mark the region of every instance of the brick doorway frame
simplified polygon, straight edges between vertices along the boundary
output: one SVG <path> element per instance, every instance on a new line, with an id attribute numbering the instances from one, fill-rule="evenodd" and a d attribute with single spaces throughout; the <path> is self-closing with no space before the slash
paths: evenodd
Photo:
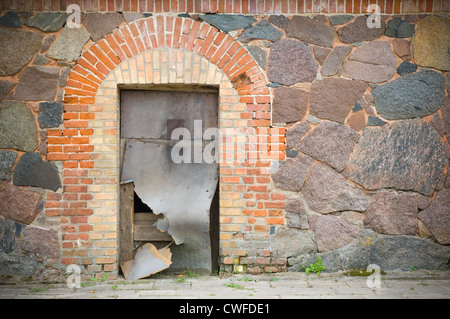
<path id="1" fill-rule="evenodd" d="M 113 279 L 118 273 L 119 232 L 118 228 L 119 184 L 119 88 L 142 88 L 158 85 L 213 85 L 219 88 L 219 128 L 232 128 L 244 131 L 251 128 L 254 134 L 246 139 L 234 141 L 232 155 L 235 161 L 220 163 L 220 265 L 240 265 L 262 268 L 286 263 L 271 258 L 269 243 L 271 228 L 284 224 L 285 195 L 273 193 L 270 186 L 270 167 L 272 159 L 284 159 L 284 128 L 271 128 L 271 93 L 267 85 L 266 75 L 246 49 L 230 36 L 205 23 L 185 18 L 169 16 L 158 16 L 134 21 L 117 29 L 106 37 L 90 45 L 82 54 L 70 73 L 65 89 L 64 102 L 63 129 L 48 130 L 48 160 L 60 161 L 62 165 L 63 193 L 61 197 L 48 192 L 46 211 L 47 216 L 60 216 L 62 243 L 60 260 L 62 264 L 73 264 L 84 265 L 88 272 L 102 276 L 105 272 Z"/>

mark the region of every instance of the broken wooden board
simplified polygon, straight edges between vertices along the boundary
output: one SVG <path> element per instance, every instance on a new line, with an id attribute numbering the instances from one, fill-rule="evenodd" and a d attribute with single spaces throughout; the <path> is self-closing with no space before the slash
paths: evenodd
<path id="1" fill-rule="evenodd" d="M 173 241 L 172 237 L 165 232 L 158 229 L 155 224 L 157 220 L 158 220 L 164 217 L 161 215 L 156 215 L 152 213 L 134 213 L 134 241 L 147 241 L 151 242 L 154 241 L 166 241 L 170 242 Z"/>
<path id="2" fill-rule="evenodd" d="M 133 241 L 134 237 L 133 231 L 134 195 L 134 184 L 131 180 L 130 182 L 122 183 L 120 185 L 120 227 L 120 244 L 119 263 L 125 262 L 133 259 L 134 251 L 134 245 Z"/>
<path id="3" fill-rule="evenodd" d="M 169 245 L 159 250 L 152 244 L 149 243 L 144 245 L 137 249 L 133 260 L 122 262 L 121 267 L 122 271 L 126 280 L 135 280 L 147 277 L 151 275 L 159 272 L 168 268 L 172 264 L 171 259 L 172 255 L 170 250 Z"/>

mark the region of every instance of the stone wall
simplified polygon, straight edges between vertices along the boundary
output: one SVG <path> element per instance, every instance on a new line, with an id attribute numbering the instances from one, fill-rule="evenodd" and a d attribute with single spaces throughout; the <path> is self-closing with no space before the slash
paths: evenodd
<path id="1" fill-rule="evenodd" d="M 72 263 L 81 265 L 87 274 L 116 276 L 118 271 L 117 203 L 118 199 L 117 84 L 168 83 L 210 84 L 220 86 L 221 100 L 219 115 L 221 126 L 257 128 L 265 136 L 282 143 L 278 162 L 221 166 L 221 224 L 220 263 L 223 270 L 245 270 L 249 272 L 298 270 L 321 257 L 329 272 L 378 264 L 383 270 L 419 268 L 446 269 L 450 254 L 450 178 L 449 174 L 450 142 L 450 22 L 445 0 L 439 8 L 427 5 L 413 7 L 411 1 L 400 2 L 399 8 L 383 2 L 380 28 L 368 28 L 363 6 L 347 8 L 344 1 L 328 1 L 326 6 L 309 6 L 310 1 L 271 1 L 270 10 L 260 12 L 256 1 L 242 1 L 239 11 L 228 11 L 226 1 L 206 1 L 208 6 L 188 8 L 190 1 L 183 2 L 171 13 L 130 0 L 130 7 L 108 9 L 102 1 L 82 2 L 82 28 L 68 28 L 64 8 L 45 1 L 5 2 L 0 19 L 0 275 L 54 277 Z M 193 66 L 183 71 L 188 56 Z M 215 9 L 225 14 L 202 14 Z M 102 14 L 91 11 L 112 11 Z"/>

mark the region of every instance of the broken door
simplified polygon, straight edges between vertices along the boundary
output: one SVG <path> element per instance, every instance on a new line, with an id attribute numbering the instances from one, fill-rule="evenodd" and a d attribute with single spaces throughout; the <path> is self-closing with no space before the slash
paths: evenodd
<path id="1" fill-rule="evenodd" d="M 171 236 L 175 242 L 170 247 L 172 254 L 172 269 L 202 269 L 210 271 L 216 270 L 217 262 L 218 242 L 216 238 L 218 231 L 210 228 L 218 226 L 218 207 L 212 203 L 217 190 L 219 175 L 218 161 L 204 160 L 203 155 L 207 145 L 215 145 L 215 137 L 210 129 L 217 128 L 218 96 L 215 90 L 208 89 L 204 91 L 137 91 L 125 90 L 121 91 L 121 140 L 124 147 L 121 181 L 133 180 L 136 194 L 157 216 L 161 214 L 165 217 L 154 223 L 159 230 Z M 205 157 L 211 160 L 211 154 Z"/>

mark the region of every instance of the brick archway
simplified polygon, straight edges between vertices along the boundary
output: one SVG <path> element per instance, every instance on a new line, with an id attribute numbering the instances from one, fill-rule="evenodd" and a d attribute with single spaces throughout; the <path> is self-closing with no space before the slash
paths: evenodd
<path id="1" fill-rule="evenodd" d="M 61 263 L 85 265 L 89 272 L 100 274 L 107 272 L 113 277 L 118 273 L 118 221 L 119 181 L 118 156 L 119 148 L 118 93 L 120 85 L 201 84 L 213 85 L 219 88 L 219 127 L 236 129 L 241 131 L 252 130 L 243 140 L 234 139 L 232 154 L 234 161 L 220 162 L 220 256 L 222 265 L 241 265 L 258 268 L 284 266 L 285 261 L 271 258 L 269 240 L 272 227 L 284 224 L 284 195 L 271 192 L 270 181 L 270 167 L 272 159 L 284 159 L 284 129 L 271 128 L 271 95 L 264 72 L 241 44 L 228 35 L 207 24 L 180 17 L 159 16 L 135 21 L 123 26 L 87 48 L 72 69 L 65 88 L 63 129 L 48 130 L 48 160 L 61 161 L 63 169 L 63 191 L 62 198 L 48 193 L 46 215 L 61 216 L 62 244 Z"/>

